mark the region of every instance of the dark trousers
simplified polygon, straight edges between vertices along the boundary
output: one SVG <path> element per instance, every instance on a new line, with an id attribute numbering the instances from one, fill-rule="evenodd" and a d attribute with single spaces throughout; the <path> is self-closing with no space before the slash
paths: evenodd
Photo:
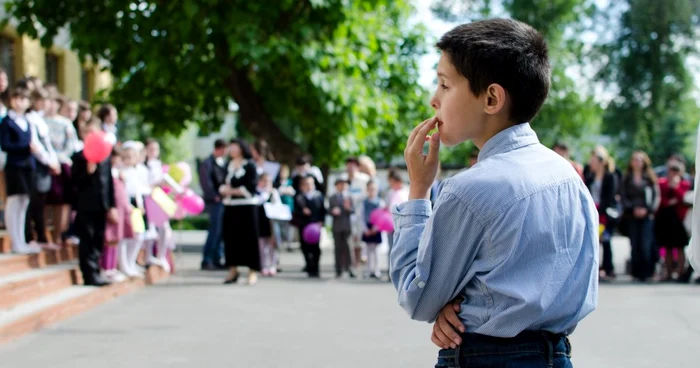
<path id="1" fill-rule="evenodd" d="M 36 234 L 36 241 L 40 243 L 47 243 L 48 241 L 46 236 L 45 207 L 47 196 L 47 194 L 45 194 L 34 192 L 31 196 L 26 218 L 25 229 L 25 236 L 27 240 L 31 239 L 35 239 L 33 235 L 33 230 Z M 60 239 L 54 239 L 53 242 L 60 242 Z"/>
<path id="2" fill-rule="evenodd" d="M 224 252 L 222 239 L 224 206 L 222 203 L 210 203 L 206 205 L 206 210 L 209 216 L 209 222 L 207 238 L 203 249 L 201 266 L 217 265 L 217 266 L 223 263 Z"/>
<path id="3" fill-rule="evenodd" d="M 554 334 L 544 331 L 526 331 L 512 338 L 499 338 L 470 333 L 462 334 L 462 344 L 455 349 L 443 349 L 439 351 L 436 368 L 469 367 L 495 367 L 544 368 L 548 367 L 557 368 L 569 368 L 574 367 L 570 361 L 571 353 L 571 347 L 567 336 Z"/>
<path id="4" fill-rule="evenodd" d="M 344 271 L 349 271 L 351 263 L 350 254 L 350 250 L 348 240 L 352 232 L 348 231 L 333 231 L 334 243 L 335 265 L 336 274 L 339 275 Z"/>
<path id="5" fill-rule="evenodd" d="M 79 264 L 85 284 L 89 285 L 94 283 L 100 279 L 100 261 L 102 253 L 104 241 L 106 222 L 106 212 L 79 213 L 76 215 L 76 228 L 78 236 L 80 240 L 79 247 Z"/>
<path id="6" fill-rule="evenodd" d="M 301 249 L 305 260 L 306 266 L 306 271 L 308 275 L 314 277 L 319 276 L 319 264 L 321 253 L 320 247 L 319 243 L 311 244 L 304 241 L 302 235 L 301 244 Z"/>
<path id="7" fill-rule="evenodd" d="M 631 260 L 632 262 L 631 273 L 634 278 L 644 280 L 653 276 L 656 261 L 655 256 L 653 226 L 652 220 L 648 218 L 643 219 L 634 219 L 630 221 L 629 228 L 629 235 L 631 246 Z"/>
<path id="8" fill-rule="evenodd" d="M 603 249 L 601 270 L 605 271 L 607 276 L 614 274 L 613 255 L 612 256 L 611 239 L 612 235 L 611 234 L 612 230 L 606 228 L 601 237 L 601 244 Z"/>

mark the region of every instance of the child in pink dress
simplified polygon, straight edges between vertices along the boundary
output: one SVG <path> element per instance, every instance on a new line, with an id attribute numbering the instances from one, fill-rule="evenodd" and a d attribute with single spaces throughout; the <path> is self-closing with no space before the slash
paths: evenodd
<path id="1" fill-rule="evenodd" d="M 120 282 L 126 280 L 126 275 L 117 270 L 118 258 L 125 257 L 126 248 L 124 243 L 124 239 L 129 239 L 134 237 L 131 221 L 131 215 L 132 207 L 129 202 L 124 183 L 121 178 L 119 167 L 121 167 L 121 158 L 115 148 L 111 156 L 112 164 L 112 175 L 116 205 L 119 215 L 119 221 L 116 223 L 107 223 L 105 231 L 105 248 L 103 254 L 102 265 L 105 278 L 113 282 Z"/>

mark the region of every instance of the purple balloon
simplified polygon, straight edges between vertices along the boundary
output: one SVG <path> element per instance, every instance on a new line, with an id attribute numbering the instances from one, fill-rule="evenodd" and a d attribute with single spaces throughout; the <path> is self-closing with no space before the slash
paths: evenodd
<path id="1" fill-rule="evenodd" d="M 321 224 L 313 223 L 306 226 L 303 231 L 302 235 L 305 242 L 309 244 L 316 244 L 320 242 L 321 230 Z"/>

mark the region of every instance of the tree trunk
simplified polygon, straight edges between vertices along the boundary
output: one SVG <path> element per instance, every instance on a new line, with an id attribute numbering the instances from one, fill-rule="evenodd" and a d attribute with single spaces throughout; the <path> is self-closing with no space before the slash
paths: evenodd
<path id="1" fill-rule="evenodd" d="M 224 81 L 226 87 L 239 107 L 239 112 L 240 122 L 245 128 L 245 129 L 256 137 L 261 138 L 267 141 L 272 152 L 277 160 L 292 166 L 297 158 L 303 153 L 301 146 L 283 133 L 268 114 L 262 102 L 262 98 L 256 92 L 251 82 L 246 69 L 235 68 L 231 67 L 231 73 Z"/>

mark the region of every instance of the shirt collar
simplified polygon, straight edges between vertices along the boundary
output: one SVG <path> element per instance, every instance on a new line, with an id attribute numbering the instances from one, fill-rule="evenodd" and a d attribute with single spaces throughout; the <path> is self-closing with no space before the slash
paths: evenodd
<path id="1" fill-rule="evenodd" d="M 527 146 L 540 143 L 536 133 L 531 127 L 529 123 L 523 123 L 521 124 L 517 124 L 498 133 L 487 141 L 482 148 L 479 154 L 478 159 L 479 162 L 491 156 L 507 152 Z"/>
<path id="2" fill-rule="evenodd" d="M 19 114 L 17 114 L 17 112 L 11 109 L 8 109 L 7 116 L 14 120 L 20 119 L 24 119 L 24 116 Z"/>

